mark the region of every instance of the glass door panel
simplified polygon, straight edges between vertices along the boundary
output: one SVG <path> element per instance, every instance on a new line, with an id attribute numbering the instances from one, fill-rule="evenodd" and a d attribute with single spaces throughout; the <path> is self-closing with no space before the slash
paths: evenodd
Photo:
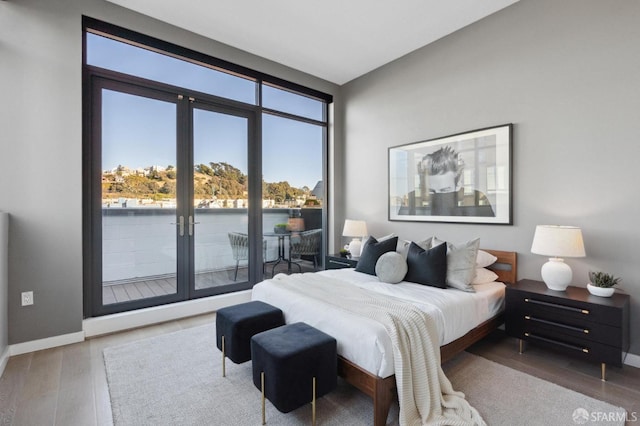
<path id="1" fill-rule="evenodd" d="M 176 230 L 177 186 L 176 124 L 177 108 L 175 103 L 150 98 L 103 88 L 101 92 L 101 176 L 102 294 L 102 306 L 173 295 L 177 294 L 177 234 Z"/>
<path id="2" fill-rule="evenodd" d="M 263 196 L 262 223 L 267 242 L 267 265 L 266 272 L 269 277 L 274 273 L 305 272 L 320 269 L 324 260 L 323 222 L 324 189 L 323 182 L 323 148 L 324 128 L 318 125 L 267 114 L 262 114 L 262 139 Z M 278 234 L 278 225 L 286 225 L 286 232 Z"/>
<path id="3" fill-rule="evenodd" d="M 246 283 L 249 279 L 249 222 L 248 207 L 249 193 L 248 146 L 250 121 L 248 117 L 235 115 L 208 107 L 193 107 L 193 201 L 195 229 L 194 234 L 194 291 L 210 294 L 223 292 L 225 287 L 239 283 Z"/>

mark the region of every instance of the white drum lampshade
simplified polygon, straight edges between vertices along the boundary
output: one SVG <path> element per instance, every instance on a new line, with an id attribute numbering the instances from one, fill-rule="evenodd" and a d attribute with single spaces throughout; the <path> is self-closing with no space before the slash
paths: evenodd
<path id="1" fill-rule="evenodd" d="M 353 238 L 349 245 L 349 251 L 354 258 L 360 257 L 362 245 L 361 238 L 367 234 L 367 229 L 365 221 L 357 220 L 351 220 L 347 219 L 345 222 L 342 235 L 347 237 L 351 237 Z"/>
<path id="2" fill-rule="evenodd" d="M 581 228 L 570 226 L 544 225 L 538 225 L 536 228 L 531 249 L 532 253 L 541 255 L 550 256 L 549 261 L 544 264 L 541 270 L 543 280 L 549 289 L 559 291 L 565 291 L 567 286 L 571 283 L 572 277 L 572 270 L 564 261 L 563 257 L 586 257 Z"/>

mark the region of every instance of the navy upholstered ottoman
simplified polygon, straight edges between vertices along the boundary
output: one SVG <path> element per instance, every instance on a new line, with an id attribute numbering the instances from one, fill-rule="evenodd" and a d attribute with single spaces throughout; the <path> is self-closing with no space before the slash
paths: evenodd
<path id="1" fill-rule="evenodd" d="M 279 326 L 284 325 L 284 317 L 281 310 L 269 304 L 259 301 L 253 301 L 223 308 L 217 311 L 216 318 L 216 345 L 222 352 L 223 376 L 225 376 L 225 356 L 237 363 L 242 363 L 251 359 L 251 339 L 253 335 Z"/>
<path id="2" fill-rule="evenodd" d="M 278 410 L 286 413 L 312 401 L 313 417 L 315 423 L 315 399 L 328 393 L 337 386 L 337 364 L 336 339 L 302 322 L 276 328 L 254 335 L 251 340 L 253 380 L 255 386 L 263 391 L 263 423 L 264 421 L 264 397 L 268 398 Z"/>

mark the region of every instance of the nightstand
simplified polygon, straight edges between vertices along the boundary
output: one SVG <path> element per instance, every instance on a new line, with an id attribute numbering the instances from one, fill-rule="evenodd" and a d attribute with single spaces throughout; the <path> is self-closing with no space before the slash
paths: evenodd
<path id="1" fill-rule="evenodd" d="M 557 349 L 565 353 L 573 354 L 584 359 L 601 363 L 601 379 L 606 381 L 606 365 L 610 364 L 621 367 L 629 347 L 629 322 L 630 300 L 629 295 L 616 293 L 610 298 L 597 297 L 590 294 L 587 289 L 570 286 L 563 292 L 548 289 L 543 282 L 531 280 L 522 280 L 514 285 L 508 285 L 506 289 L 505 312 L 505 327 L 507 335 L 518 338 L 521 354 L 524 340 L 545 347 Z"/>
<path id="2" fill-rule="evenodd" d="M 358 262 L 356 259 L 341 257 L 338 253 L 333 255 L 327 255 L 325 259 L 325 269 L 336 269 L 351 268 L 355 268 Z"/>

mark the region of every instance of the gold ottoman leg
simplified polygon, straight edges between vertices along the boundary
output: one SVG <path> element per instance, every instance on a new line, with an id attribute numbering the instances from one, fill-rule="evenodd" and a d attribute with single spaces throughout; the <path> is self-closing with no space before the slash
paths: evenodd
<path id="1" fill-rule="evenodd" d="M 262 395 L 261 399 L 262 405 L 262 425 L 266 424 L 265 403 L 265 381 L 264 372 L 261 372 L 261 391 Z"/>
<path id="2" fill-rule="evenodd" d="M 312 383 L 312 426 L 316 426 L 316 378 L 314 375 Z"/>
<path id="3" fill-rule="evenodd" d="M 226 373 L 225 356 L 225 336 L 222 336 L 221 340 L 222 352 L 222 376 L 225 377 L 226 377 Z"/>

